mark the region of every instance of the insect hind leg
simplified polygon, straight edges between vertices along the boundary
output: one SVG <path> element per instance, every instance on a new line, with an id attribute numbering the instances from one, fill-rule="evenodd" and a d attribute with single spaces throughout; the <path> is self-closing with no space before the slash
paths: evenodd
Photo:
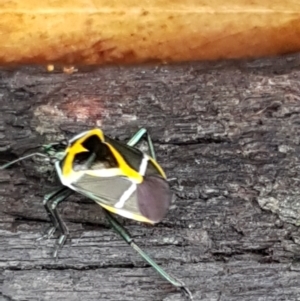
<path id="1" fill-rule="evenodd" d="M 127 145 L 132 146 L 134 146 L 139 143 L 144 136 L 148 137 L 147 138 L 147 142 L 149 149 L 150 155 L 155 161 L 156 159 L 156 157 L 154 148 L 152 140 L 148 132 L 145 128 L 142 128 L 136 132 L 133 136 L 127 143 Z"/>
<path id="2" fill-rule="evenodd" d="M 183 282 L 177 279 L 168 273 L 161 267 L 146 253 L 135 243 L 132 237 L 128 231 L 112 216 L 110 212 L 105 209 L 104 208 L 104 212 L 108 221 L 111 226 L 121 237 L 124 241 L 128 244 L 149 264 L 153 267 L 156 272 L 160 275 L 167 281 L 174 286 L 180 289 L 189 300 L 192 301 L 193 297 L 191 293 L 188 288 L 187 288 Z"/>

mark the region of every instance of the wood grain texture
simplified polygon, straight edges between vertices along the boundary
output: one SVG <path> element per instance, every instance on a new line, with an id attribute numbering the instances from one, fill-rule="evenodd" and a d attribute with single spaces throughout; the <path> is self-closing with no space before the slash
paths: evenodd
<path id="1" fill-rule="evenodd" d="M 107 68 L 70 75 L 44 72 L 43 68 L 0 69 L 0 162 L 5 162 L 34 149 L 38 145 L 70 137 L 78 132 L 97 126 L 103 128 L 106 134 L 125 141 L 140 127 L 147 127 L 152 135 L 158 158 L 169 178 L 177 178 L 170 183 L 176 197 L 168 216 L 155 227 L 120 218 L 139 244 L 160 264 L 168 271 L 183 280 L 192 291 L 196 300 L 248 301 L 267 300 L 298 300 L 300 292 L 299 238 L 299 174 L 300 54 L 283 58 L 215 63 L 202 63 L 160 67 Z M 70 237 L 57 262 L 50 257 L 55 240 L 35 241 L 50 226 L 42 204 L 42 196 L 56 186 L 52 167 L 36 158 L 0 172 L 0 269 L 0 300 L 69 300 L 176 301 L 183 300 L 179 292 L 163 280 L 108 228 L 100 207 L 76 194 L 60 206 L 60 211 L 70 230 Z"/>
<path id="2" fill-rule="evenodd" d="M 159 0 L 145 1 L 131 0 L 124 1 L 92 0 L 41 1 L 35 0 L 8 0 L 0 5 L 0 65 L 11 64 L 27 64 L 31 63 L 46 64 L 80 65 L 101 64 L 130 64 L 156 62 L 178 62 L 196 60 L 215 60 L 225 58 L 257 57 L 283 54 L 300 51 L 300 3 L 294 0 L 252 0 L 226 0 Z"/>

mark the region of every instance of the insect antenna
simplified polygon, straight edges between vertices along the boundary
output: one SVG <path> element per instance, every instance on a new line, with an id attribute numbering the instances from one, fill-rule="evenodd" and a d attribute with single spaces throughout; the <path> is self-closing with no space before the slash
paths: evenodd
<path id="1" fill-rule="evenodd" d="M 41 153 L 35 152 L 37 153 L 33 153 L 19 158 L 15 160 L 9 162 L 1 166 L 0 165 L 0 170 L 1 170 L 5 169 L 14 164 L 18 162 L 22 161 L 31 157 L 38 156 L 43 157 L 49 159 L 49 156 Z"/>

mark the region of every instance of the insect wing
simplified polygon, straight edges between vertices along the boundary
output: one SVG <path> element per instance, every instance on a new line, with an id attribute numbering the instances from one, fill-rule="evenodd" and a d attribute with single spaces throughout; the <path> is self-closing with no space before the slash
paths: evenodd
<path id="1" fill-rule="evenodd" d="M 105 178 L 106 177 L 97 177 L 88 175 L 84 175 L 76 182 L 71 184 L 75 190 L 82 193 L 86 195 L 93 196 L 92 199 L 100 199 L 104 204 L 109 205 L 113 207 L 118 201 L 126 190 L 132 185 L 131 181 L 123 177 L 118 176 Z"/>
<path id="2" fill-rule="evenodd" d="M 85 175 L 73 184 L 72 182 L 72 188 L 76 191 L 92 199 L 99 204 L 99 205 L 112 212 L 128 218 L 144 222 L 148 222 L 152 223 L 152 221 L 143 216 L 140 212 L 138 206 L 136 194 L 136 185 L 131 182 L 127 178 L 119 176 L 104 178 Z M 125 194 L 126 197 L 121 198 Z"/>
<path id="3" fill-rule="evenodd" d="M 169 187 L 167 181 L 160 177 L 154 176 L 145 177 L 143 182 L 137 186 L 136 197 L 137 195 L 138 208 L 142 215 L 146 217 L 153 222 L 158 222 L 162 220 L 165 216 L 168 210 L 172 200 L 172 194 Z"/>
<path id="4" fill-rule="evenodd" d="M 98 204 L 115 213 L 135 220 L 153 223 L 160 222 L 166 214 L 171 203 L 172 195 L 167 182 L 162 178 L 153 176 L 145 177 L 143 182 L 137 185 L 128 180 L 127 178 L 118 176 L 114 177 L 104 178 L 85 175 L 75 183 L 72 184 L 74 190 L 96 201 Z"/>

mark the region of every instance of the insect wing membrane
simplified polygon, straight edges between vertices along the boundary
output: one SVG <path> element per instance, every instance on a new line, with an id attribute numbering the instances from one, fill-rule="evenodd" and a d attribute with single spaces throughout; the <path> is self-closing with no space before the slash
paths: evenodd
<path id="1" fill-rule="evenodd" d="M 158 222 L 162 220 L 166 214 L 169 208 L 172 198 L 172 194 L 169 187 L 167 181 L 160 177 L 154 176 L 147 176 L 142 183 L 138 185 L 136 195 L 137 195 L 137 199 L 139 210 L 142 214 L 142 215 L 146 217 L 153 222 Z"/>

